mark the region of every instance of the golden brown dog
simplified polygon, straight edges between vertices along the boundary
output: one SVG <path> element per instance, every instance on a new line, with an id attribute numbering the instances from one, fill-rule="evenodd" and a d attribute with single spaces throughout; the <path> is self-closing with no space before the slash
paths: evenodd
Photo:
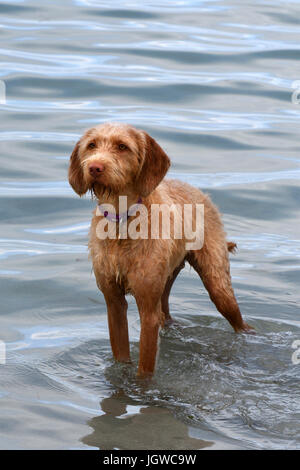
<path id="1" fill-rule="evenodd" d="M 236 245 L 231 242 L 227 243 L 219 213 L 208 197 L 199 190 L 187 184 L 174 180 L 163 179 L 170 165 L 169 158 L 156 141 L 145 132 L 129 125 L 116 123 L 107 123 L 88 130 L 75 146 L 70 160 L 69 181 L 75 192 L 81 196 L 89 190 L 93 193 L 100 205 L 94 215 L 91 226 L 89 247 L 98 288 L 103 292 L 107 306 L 108 320 L 111 345 L 113 354 L 116 360 L 130 363 L 126 294 L 130 293 L 135 297 L 140 316 L 141 325 L 138 376 L 151 375 L 154 371 L 156 359 L 159 327 L 171 321 L 168 300 L 171 288 L 186 260 L 196 270 L 216 307 L 232 326 L 236 332 L 251 332 L 252 328 L 243 321 L 231 284 L 228 251 L 234 251 Z M 187 240 L 185 236 L 175 237 L 175 214 L 177 209 L 189 204 L 194 208 L 198 205 L 204 206 L 203 245 L 200 249 L 187 249 Z M 169 237 L 163 237 L 160 228 L 158 237 L 152 237 L 151 229 L 154 223 L 151 215 L 151 209 L 159 203 L 168 207 L 175 206 L 175 212 L 171 213 L 172 228 Z M 138 211 L 133 215 L 121 213 L 119 207 L 119 195 L 127 197 L 128 208 L 134 204 L 143 205 L 144 211 L 140 211 L 139 223 L 146 222 L 146 235 L 124 238 L 122 234 L 137 217 Z M 116 227 L 116 238 L 99 236 L 99 226 L 103 227 L 103 222 Z M 108 211 L 103 210 L 103 203 L 109 204 L 116 209 L 116 214 L 113 218 Z M 195 209 L 192 214 L 194 228 Z"/>

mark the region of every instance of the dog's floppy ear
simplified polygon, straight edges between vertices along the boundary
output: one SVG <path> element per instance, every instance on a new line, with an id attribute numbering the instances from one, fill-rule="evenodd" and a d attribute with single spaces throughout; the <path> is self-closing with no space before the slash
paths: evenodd
<path id="1" fill-rule="evenodd" d="M 70 160 L 70 164 L 68 173 L 69 181 L 70 185 L 71 185 L 75 192 L 81 196 L 87 192 L 87 186 L 84 180 L 83 172 L 80 164 L 79 155 L 79 149 L 80 141 L 78 141 L 75 146 L 71 155 Z"/>
<path id="2" fill-rule="evenodd" d="M 151 193 L 161 181 L 164 177 L 170 165 L 170 160 L 167 155 L 155 140 L 150 135 L 145 132 L 143 132 L 145 140 L 145 152 L 144 159 L 141 170 L 137 178 L 137 187 L 139 195 L 145 197 Z"/>

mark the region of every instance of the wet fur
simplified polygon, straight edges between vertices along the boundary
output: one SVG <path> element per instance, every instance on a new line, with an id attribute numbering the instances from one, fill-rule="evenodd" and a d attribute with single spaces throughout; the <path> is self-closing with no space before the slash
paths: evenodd
<path id="1" fill-rule="evenodd" d="M 170 159 L 156 141 L 147 133 L 125 124 L 107 123 L 88 130 L 75 146 L 70 159 L 69 182 L 73 188 L 80 196 L 89 191 L 99 203 L 112 203 L 118 210 L 118 197 L 125 194 L 128 198 L 128 206 L 135 204 L 140 196 L 150 215 L 151 204 L 204 204 L 205 211 L 204 244 L 201 250 L 186 251 L 184 239 L 133 239 L 100 240 L 96 234 L 97 225 L 102 216 L 94 214 L 91 225 L 89 248 L 97 284 L 106 300 L 111 345 L 113 354 L 117 361 L 130 362 L 130 356 L 127 317 L 127 303 L 125 295 L 129 293 L 135 297 L 141 319 L 140 350 L 138 376 L 151 375 L 154 371 L 156 359 L 159 329 L 172 321 L 169 311 L 169 294 L 176 278 L 186 261 L 196 270 L 216 307 L 229 322 L 236 332 L 251 332 L 251 328 L 243 320 L 232 288 L 228 252 L 235 252 L 236 243 L 226 241 L 226 237 L 219 212 L 208 196 L 203 194 L 200 190 L 180 181 L 163 179 L 170 165 Z M 95 179 L 89 174 L 89 165 L 96 164 L 104 166 L 104 171 Z M 119 148 L 120 142 L 126 144 L 127 150 L 121 152 Z M 94 149 L 88 149 L 91 142 Z M 150 231 L 151 221 L 150 217 L 148 221 Z"/>

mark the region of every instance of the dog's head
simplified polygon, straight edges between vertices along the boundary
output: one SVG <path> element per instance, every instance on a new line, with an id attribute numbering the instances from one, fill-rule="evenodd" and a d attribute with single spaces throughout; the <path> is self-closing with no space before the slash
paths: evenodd
<path id="1" fill-rule="evenodd" d="M 112 123 L 107 123 L 88 130 L 76 144 L 71 155 L 69 170 L 69 181 L 74 191 L 81 196 L 89 190 L 102 191 L 107 189 L 115 194 L 124 194 L 128 191 L 144 197 L 150 194 L 164 177 L 170 165 L 170 159 L 154 139 L 145 132 L 126 124 Z"/>

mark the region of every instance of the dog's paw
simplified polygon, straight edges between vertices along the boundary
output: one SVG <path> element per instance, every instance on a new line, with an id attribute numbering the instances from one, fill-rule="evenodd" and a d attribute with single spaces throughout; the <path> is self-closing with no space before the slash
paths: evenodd
<path id="1" fill-rule="evenodd" d="M 235 331 L 239 333 L 243 333 L 255 335 L 256 333 L 255 328 L 245 322 L 243 322 L 243 326 L 236 329 Z"/>

